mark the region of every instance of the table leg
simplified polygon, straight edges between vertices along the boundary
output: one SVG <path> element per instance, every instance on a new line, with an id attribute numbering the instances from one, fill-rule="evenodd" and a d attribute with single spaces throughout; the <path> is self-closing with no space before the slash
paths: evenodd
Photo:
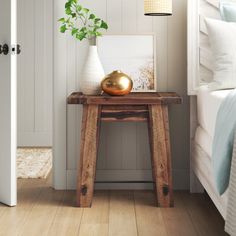
<path id="1" fill-rule="evenodd" d="M 173 202 L 173 190 L 172 177 L 171 158 L 170 143 L 169 130 L 168 107 L 167 105 L 149 105 L 149 130 L 150 142 L 152 161 L 153 179 L 155 183 L 155 188 L 157 199 L 158 206 L 163 207 L 172 207 L 174 203 Z"/>
<path id="2" fill-rule="evenodd" d="M 77 191 L 77 206 L 82 207 L 91 207 L 93 196 L 95 176 L 96 169 L 97 153 L 99 139 L 100 117 L 101 111 L 101 107 L 97 105 L 83 105 L 83 114 L 81 134 L 80 155 L 80 159 L 78 168 Z"/>

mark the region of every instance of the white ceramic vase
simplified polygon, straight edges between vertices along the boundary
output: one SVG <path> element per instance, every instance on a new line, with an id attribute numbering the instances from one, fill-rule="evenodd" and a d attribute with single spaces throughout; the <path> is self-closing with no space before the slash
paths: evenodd
<path id="1" fill-rule="evenodd" d="M 101 82 L 105 75 L 104 70 L 98 55 L 97 46 L 92 45 L 92 47 L 90 44 L 88 51 L 87 58 L 86 60 L 83 68 L 80 86 L 81 92 L 87 95 L 96 95 L 101 93 Z"/>

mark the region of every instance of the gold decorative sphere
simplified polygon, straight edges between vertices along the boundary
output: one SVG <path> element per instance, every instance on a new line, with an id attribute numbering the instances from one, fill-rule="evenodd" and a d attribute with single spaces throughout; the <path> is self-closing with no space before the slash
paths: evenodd
<path id="1" fill-rule="evenodd" d="M 104 92 L 110 95 L 115 95 L 117 96 L 126 95 L 130 93 L 133 87 L 133 82 L 131 78 L 129 76 L 122 72 L 118 70 L 116 71 L 114 71 L 106 76 L 101 83 L 101 87 Z"/>

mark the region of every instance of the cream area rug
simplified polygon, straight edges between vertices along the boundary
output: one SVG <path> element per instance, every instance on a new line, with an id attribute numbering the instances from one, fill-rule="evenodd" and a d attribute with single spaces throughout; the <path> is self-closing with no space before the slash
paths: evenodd
<path id="1" fill-rule="evenodd" d="M 52 168 L 52 149 L 50 148 L 18 148 L 17 151 L 17 177 L 20 178 L 35 178 L 46 179 L 50 172 Z"/>

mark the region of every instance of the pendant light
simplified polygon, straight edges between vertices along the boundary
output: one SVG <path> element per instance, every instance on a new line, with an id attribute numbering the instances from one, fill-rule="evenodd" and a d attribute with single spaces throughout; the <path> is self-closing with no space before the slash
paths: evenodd
<path id="1" fill-rule="evenodd" d="M 172 15 L 172 0 L 144 0 L 144 9 L 145 15 L 150 16 L 165 16 Z"/>

